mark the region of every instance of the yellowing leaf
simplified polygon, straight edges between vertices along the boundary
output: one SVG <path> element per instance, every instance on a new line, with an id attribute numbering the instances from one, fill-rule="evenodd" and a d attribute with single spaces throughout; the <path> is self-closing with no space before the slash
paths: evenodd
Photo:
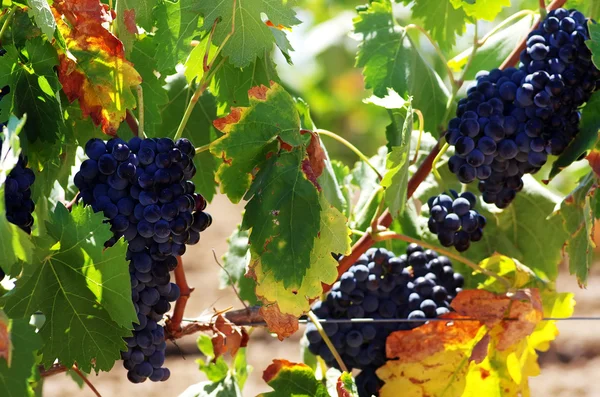
<path id="1" fill-rule="evenodd" d="M 282 313 L 276 303 L 260 307 L 260 313 L 264 319 L 270 331 L 276 334 L 279 340 L 283 340 L 296 332 L 299 329 L 297 316 Z"/>
<path id="2" fill-rule="evenodd" d="M 463 321 L 447 322 L 435 321 L 421 326 L 409 331 L 398 331 L 393 333 L 388 337 L 386 345 L 387 357 L 398 359 L 387 361 L 386 365 L 377 370 L 377 374 L 385 383 L 380 392 L 380 397 L 390 397 L 398 395 L 398 390 L 403 390 L 402 396 L 437 396 L 456 397 L 461 396 L 465 385 L 465 379 L 468 369 L 468 359 L 477 341 L 482 335 L 482 324 L 478 321 Z M 460 318 L 458 314 L 452 313 L 443 317 L 450 320 Z"/>
<path id="3" fill-rule="evenodd" d="M 263 380 L 272 387 L 274 391 L 260 394 L 258 397 L 330 397 L 324 384 L 317 380 L 313 371 L 309 366 L 301 363 L 295 363 L 281 359 L 277 359 L 263 372 Z"/>
<path id="4" fill-rule="evenodd" d="M 141 83 L 141 78 L 130 62 L 125 59 L 125 53 L 122 42 L 102 25 L 111 22 L 112 18 L 104 5 L 99 0 L 86 0 L 76 1 L 60 0 L 53 3 L 53 13 L 60 33 L 64 36 L 67 47 L 67 52 L 60 50 L 58 74 L 63 90 L 70 102 L 78 100 L 84 116 L 90 116 L 96 125 L 101 126 L 104 133 L 114 135 L 126 115 L 126 110 L 136 106 L 136 101 L 131 88 Z"/>
<path id="5" fill-rule="evenodd" d="M 310 254 L 310 260 L 309 267 L 299 286 L 285 287 L 283 281 L 276 281 L 271 273 L 264 271 L 260 257 L 256 258 L 250 265 L 252 269 L 251 273 L 257 281 L 256 294 L 267 304 L 276 302 L 282 312 L 299 316 L 310 309 L 309 301 L 322 293 L 322 284 L 332 284 L 337 278 L 337 261 L 332 257 L 331 252 L 337 252 L 345 254 L 349 253 L 351 240 L 346 224 L 346 219 L 336 208 L 329 204 L 322 193 L 319 196 L 319 202 L 322 208 L 319 231 Z"/>

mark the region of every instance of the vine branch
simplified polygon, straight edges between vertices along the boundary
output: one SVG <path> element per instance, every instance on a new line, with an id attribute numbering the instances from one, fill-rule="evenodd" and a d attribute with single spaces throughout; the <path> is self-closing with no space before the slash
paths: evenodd
<path id="1" fill-rule="evenodd" d="M 95 387 L 87 377 L 75 366 L 74 365 L 71 369 L 82 379 L 91 390 L 97 397 L 102 397 L 101 395 Z"/>
<path id="2" fill-rule="evenodd" d="M 180 334 L 183 330 L 181 326 L 182 319 L 184 315 L 185 309 L 189 298 L 194 289 L 189 286 L 187 282 L 182 260 L 181 257 L 177 257 L 178 264 L 174 271 L 175 281 L 180 289 L 180 295 L 175 304 L 173 315 L 166 323 L 166 328 L 167 332 L 171 337 L 178 338 Z"/>

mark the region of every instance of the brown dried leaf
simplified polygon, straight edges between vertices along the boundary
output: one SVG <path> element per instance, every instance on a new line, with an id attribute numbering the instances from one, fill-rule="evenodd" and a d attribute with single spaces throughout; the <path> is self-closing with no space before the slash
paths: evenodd
<path id="1" fill-rule="evenodd" d="M 229 352 L 231 356 L 235 356 L 239 348 L 248 346 L 247 345 L 249 337 L 244 327 L 238 326 L 232 323 L 221 314 L 218 314 L 214 323 L 213 330 L 214 334 L 212 340 L 215 355 L 215 359 Z"/>
<path id="2" fill-rule="evenodd" d="M 279 340 L 283 340 L 296 332 L 299 327 L 297 318 L 293 315 L 281 313 L 278 305 L 276 303 L 260 307 L 260 312 L 268 326 L 269 330 L 277 335 Z"/>

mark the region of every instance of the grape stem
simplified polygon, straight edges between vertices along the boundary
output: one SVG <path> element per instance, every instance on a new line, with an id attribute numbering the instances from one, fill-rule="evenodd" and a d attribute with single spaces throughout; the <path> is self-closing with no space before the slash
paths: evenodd
<path id="1" fill-rule="evenodd" d="M 216 60 L 224 47 L 233 35 L 235 31 L 236 5 L 238 0 L 233 0 L 231 26 L 231 30 L 225 37 L 217 49 L 212 60 L 208 63 L 208 58 L 212 42 L 213 33 L 219 20 L 215 20 L 211 32 L 207 41 L 207 45 L 203 61 L 203 68 L 204 72 L 198 84 L 198 86 L 187 107 L 184 115 L 176 132 L 174 140 L 181 138 L 186 125 L 197 102 L 204 91 L 208 86 L 214 75 L 224 63 L 225 58 L 222 58 L 217 65 L 213 67 Z"/>
<path id="2" fill-rule="evenodd" d="M 188 285 L 181 257 L 177 257 L 178 264 L 174 271 L 175 281 L 180 289 L 180 295 L 175 304 L 175 308 L 173 312 L 173 316 L 167 320 L 166 326 L 168 334 L 177 339 L 179 333 L 183 332 L 181 325 L 182 318 L 183 318 L 187 302 L 194 289 Z"/>
<path id="3" fill-rule="evenodd" d="M 434 175 L 440 186 L 445 190 L 445 184 L 439 173 L 437 169 L 437 164 L 441 159 L 448 149 L 450 145 L 446 142 L 435 158 L 432 163 L 432 172 Z"/>
<path id="4" fill-rule="evenodd" d="M 142 137 L 140 138 L 145 139 L 146 137 L 144 129 L 144 108 L 143 93 L 143 89 L 141 85 L 137 85 L 136 88 L 138 100 L 138 135 L 136 136 Z"/>
<path id="5" fill-rule="evenodd" d="M 336 349 L 335 348 L 329 337 L 323 328 L 317 316 L 311 311 L 307 313 L 308 317 L 315 326 L 317 330 L 321 336 L 323 340 L 332 353 L 338 364 L 343 372 L 348 372 L 348 370 Z"/>
<path id="6" fill-rule="evenodd" d="M 97 397 L 101 397 L 101 395 L 95 387 L 87 377 L 75 366 L 73 366 L 72 369 L 86 384 L 90 389 Z"/>
<path id="7" fill-rule="evenodd" d="M 319 135 L 323 135 L 328 136 L 336 140 L 341 143 L 349 149 L 359 157 L 363 161 L 375 172 L 381 182 L 383 177 L 374 165 L 370 161 L 361 151 L 348 141 L 337 134 L 330 131 L 321 129 L 317 129 L 316 131 Z"/>
<path id="8" fill-rule="evenodd" d="M 424 131 L 424 117 L 422 112 L 418 109 L 413 109 L 413 113 L 417 115 L 419 124 L 419 133 L 415 149 L 415 154 L 413 159 L 410 164 L 415 164 L 417 161 L 420 148 Z"/>
<path id="9" fill-rule="evenodd" d="M 197 154 L 201 153 L 210 149 L 211 144 L 210 143 L 196 148 L 195 150 L 195 154 Z"/>
<path id="10" fill-rule="evenodd" d="M 547 15 L 545 0 L 539 0 L 539 7 L 540 15 L 541 19 L 545 19 Z"/>
<path id="11" fill-rule="evenodd" d="M 435 251 L 443 255 L 465 264 L 473 269 L 473 270 L 494 278 L 501 282 L 509 291 L 512 287 L 511 283 L 505 278 L 495 273 L 484 268 L 464 257 L 449 250 L 444 249 L 424 241 L 390 231 L 383 231 L 374 235 L 373 238 L 376 241 L 383 241 L 391 239 L 395 239 L 417 244 L 424 247 Z"/>
<path id="12" fill-rule="evenodd" d="M 8 27 L 9 23 L 17 8 L 17 6 L 15 5 L 8 10 L 6 18 L 0 30 L 0 43 L 2 43 L 2 36 L 3 38 L 5 32 Z"/>
<path id="13" fill-rule="evenodd" d="M 406 31 L 412 30 L 416 30 L 422 33 L 428 40 L 432 45 L 438 56 L 446 68 L 446 71 L 451 84 L 454 87 L 458 86 L 456 81 L 453 73 L 448 64 L 448 62 L 445 56 L 436 42 L 427 31 L 422 27 L 418 25 L 414 24 L 410 24 L 405 27 Z"/>
<path id="14" fill-rule="evenodd" d="M 126 116 L 125 120 L 128 126 L 132 132 L 135 137 L 139 136 L 139 128 L 137 119 L 135 117 L 132 112 L 128 109 L 126 112 Z"/>

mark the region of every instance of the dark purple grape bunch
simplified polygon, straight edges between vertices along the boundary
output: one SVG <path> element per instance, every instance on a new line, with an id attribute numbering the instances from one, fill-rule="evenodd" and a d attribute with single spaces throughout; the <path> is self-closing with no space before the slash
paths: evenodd
<path id="1" fill-rule="evenodd" d="M 430 217 L 428 223 L 429 230 L 434 234 L 436 234 L 441 245 L 448 247 L 454 246 L 460 252 L 466 251 L 470 246 L 472 242 L 480 241 L 483 236 L 483 229 L 486 224 L 486 218 L 475 210 L 477 199 L 473 193 L 469 192 L 464 192 L 459 196 L 456 192 L 451 191 L 452 196 L 445 194 L 432 197 L 428 200 L 428 204 L 430 211 Z"/>
<path id="2" fill-rule="evenodd" d="M 517 106 L 522 109 L 521 122 L 528 125 L 525 129 L 526 135 L 529 139 L 529 151 L 530 163 L 538 169 L 546 162 L 548 154 L 557 155 L 561 154 L 579 131 L 580 114 L 578 110 L 591 96 L 597 88 L 600 77 L 600 71 L 593 65 L 591 52 L 584 42 L 590 39 L 587 25 L 589 20 L 579 11 L 560 8 L 550 12 L 538 28 L 529 34 L 526 49 L 520 54 L 522 77 L 515 100 Z"/>
<path id="3" fill-rule="evenodd" d="M 370 368 L 363 369 L 355 378 L 356 385 L 359 397 L 366 397 L 379 396 L 379 391 L 384 384 L 384 382 L 377 377 L 376 372 L 376 368 L 372 367 L 368 367 Z"/>
<path id="4" fill-rule="evenodd" d="M 32 199 L 31 187 L 35 181 L 35 175 L 32 170 L 28 167 L 28 159 L 20 154 L 17 163 L 7 176 L 4 187 L 6 216 L 7 220 L 20 228 L 30 235 L 34 220 L 32 214 L 35 209 L 35 205 Z M 0 153 L 2 149 L 2 141 L 0 138 Z"/>
<path id="5" fill-rule="evenodd" d="M 312 308 L 317 318 L 335 321 L 322 323 L 323 328 L 348 369 L 358 368 L 367 371 L 376 369 L 385 363 L 385 342 L 389 334 L 395 331 L 411 329 L 423 324 L 425 319 L 437 317 L 450 311 L 450 303 L 463 286 L 464 280 L 461 274 L 455 272 L 449 259 L 430 250 L 426 250 L 415 244 L 410 244 L 405 253 L 397 257 L 391 252 L 382 248 L 371 248 L 334 284 L 326 299 L 315 303 Z M 313 324 L 307 324 L 306 337 L 309 343 L 309 350 L 314 354 L 321 356 L 329 366 L 339 367 L 332 353 Z M 382 319 L 407 319 L 418 321 L 398 322 L 350 322 L 361 318 Z"/>
<path id="6" fill-rule="evenodd" d="M 133 336 L 125 339 L 129 350 L 122 352 L 123 365 L 128 371 L 128 379 L 134 383 L 141 383 L 148 379 L 152 381 L 166 381 L 171 373 L 164 367 L 166 343 L 164 329 L 160 322 L 180 295 L 179 287 L 170 281 L 170 274 L 177 266 L 177 257 L 185 254 L 186 246 L 198 243 L 201 234 L 212 222 L 211 216 L 205 212 L 206 200 L 199 194 L 195 193 L 195 186 L 190 179 L 197 173 L 193 161 L 195 149 L 188 139 L 179 139 L 176 143 L 167 138 L 141 140 L 136 137 L 127 142 L 115 137 L 107 142 L 95 138 L 87 142 L 85 151 L 89 159 L 84 161 L 75 177 L 75 185 L 80 189 L 80 197 L 86 205 L 91 205 L 95 212 L 102 211 L 114 235 L 105 245 L 110 246 L 123 236 L 128 242 L 127 258 L 130 262 L 129 268 L 131 281 L 132 298 L 138 319 L 137 324 L 133 324 Z"/>

